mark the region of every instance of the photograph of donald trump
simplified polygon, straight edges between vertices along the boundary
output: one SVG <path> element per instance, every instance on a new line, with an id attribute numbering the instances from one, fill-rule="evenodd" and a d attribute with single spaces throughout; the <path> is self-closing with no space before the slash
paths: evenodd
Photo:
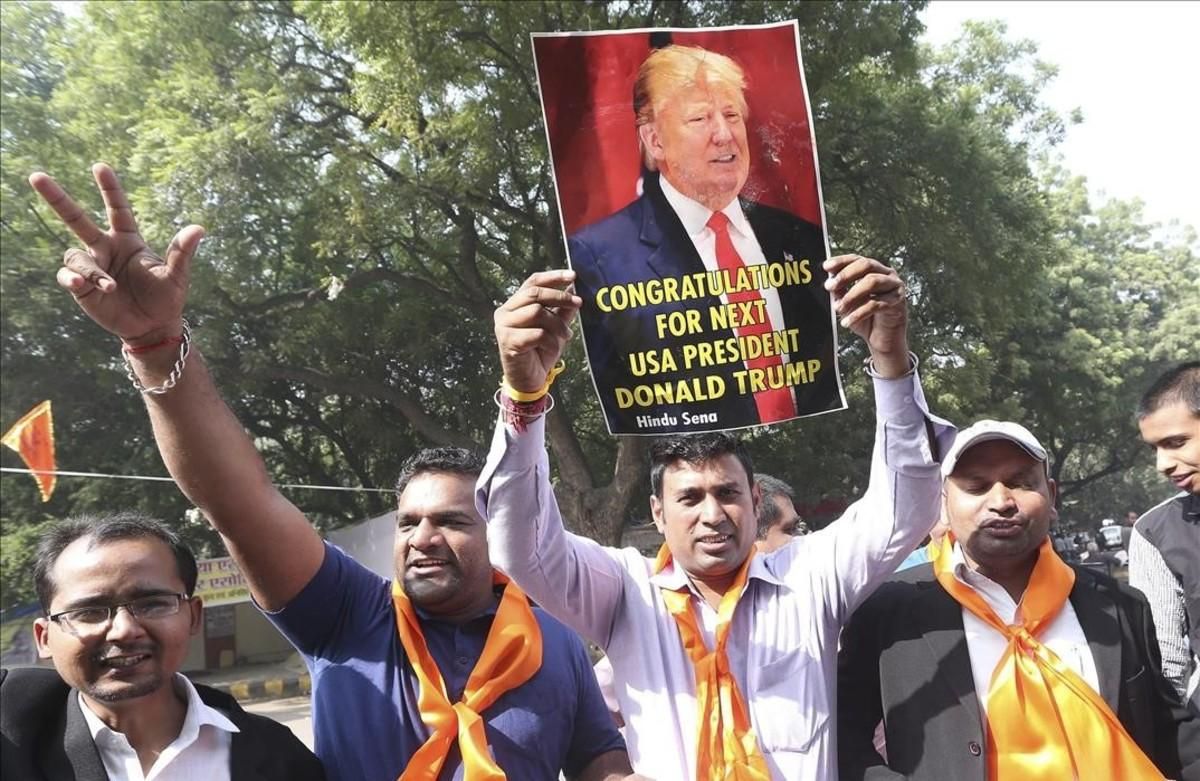
<path id="1" fill-rule="evenodd" d="M 585 300 L 581 314 L 588 357 L 611 433 L 653 433 L 729 429 L 774 422 L 844 407 L 836 370 L 833 321 L 821 264 L 827 256 L 823 227 L 757 200 L 751 180 L 751 138 L 746 72 L 733 57 L 698 46 L 669 43 L 651 50 L 638 66 L 632 89 L 632 115 L 641 161 L 640 194 L 623 208 L 568 235 L 568 251 L 578 294 Z M 651 302 L 620 306 L 629 296 L 609 295 L 609 291 L 638 288 L 655 280 L 689 281 L 691 294 L 651 296 Z M 687 322 L 700 328 L 663 329 L 664 315 L 686 307 L 704 314 Z M 678 361 L 689 344 L 694 357 L 698 341 L 710 344 L 709 360 Z M 640 397 L 613 391 L 650 384 L 669 392 Z M 658 365 L 637 360 L 637 351 L 657 350 Z M 721 395 L 706 393 L 713 385 L 697 379 L 720 377 Z M 755 312 L 751 317 L 714 318 L 713 312 Z M 780 284 L 780 267 L 799 270 Z M 793 124 L 784 126 L 787 132 L 809 132 Z M 789 160 L 768 162 L 785 167 Z"/>

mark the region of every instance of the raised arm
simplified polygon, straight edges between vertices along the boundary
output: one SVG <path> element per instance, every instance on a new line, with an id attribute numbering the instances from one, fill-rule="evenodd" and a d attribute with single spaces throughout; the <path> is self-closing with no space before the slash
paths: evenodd
<path id="1" fill-rule="evenodd" d="M 488 520 L 491 561 L 510 575 L 545 610 L 603 648 L 608 642 L 615 610 L 621 595 L 623 570 L 607 549 L 588 539 L 566 532 L 552 489 L 544 440 L 544 414 L 538 413 L 513 425 L 499 422 L 486 465 L 478 483 L 476 500 L 481 514 Z M 544 387 L 570 336 L 569 325 L 583 302 L 569 290 L 575 276 L 570 270 L 534 273 L 495 314 L 496 334 L 506 383 L 518 391 L 533 392 Z"/>
<path id="2" fill-rule="evenodd" d="M 870 349 L 876 412 L 876 433 L 867 492 L 828 528 L 799 540 L 778 552 L 774 564 L 793 587 L 809 589 L 826 595 L 831 618 L 841 623 L 926 535 L 937 517 L 941 484 L 937 454 L 951 443 L 954 427 L 930 415 L 908 349 L 906 295 L 896 271 L 877 261 L 853 254 L 830 258 L 824 265 L 830 276 L 825 286 L 832 291 L 841 323 L 865 341 Z"/>
<path id="3" fill-rule="evenodd" d="M 38 172 L 29 177 L 30 184 L 87 248 L 68 250 L 56 279 L 93 321 L 120 339 L 126 360 L 141 386 L 160 453 L 173 478 L 188 498 L 201 509 L 221 536 L 250 584 L 255 599 L 266 609 L 281 608 L 317 573 L 324 556 L 323 542 L 300 511 L 275 489 L 252 442 L 219 395 L 197 347 L 181 342 L 190 263 L 203 236 L 203 228 L 189 224 L 174 237 L 162 259 L 142 239 L 133 213 L 115 173 L 107 165 L 97 164 L 92 170 L 106 207 L 110 230 L 101 231 L 74 200 L 48 175 Z"/>

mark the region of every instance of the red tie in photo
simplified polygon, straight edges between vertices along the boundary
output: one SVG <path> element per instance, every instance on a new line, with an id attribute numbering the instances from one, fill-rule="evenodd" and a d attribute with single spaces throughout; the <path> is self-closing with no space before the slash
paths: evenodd
<path id="1" fill-rule="evenodd" d="M 709 218 L 707 225 L 715 234 L 716 257 L 719 268 L 728 272 L 731 279 L 736 280 L 737 272 L 746 266 L 734 247 L 728 231 L 729 218 L 718 210 Z M 796 417 L 796 408 L 790 388 L 786 387 L 775 389 L 769 389 L 753 394 L 761 423 L 770 423 Z M 773 331 L 770 322 L 764 317 L 762 322 L 736 328 L 735 333 L 740 337 L 764 335 Z M 782 358 L 777 355 L 759 357 L 746 361 L 748 368 L 755 369 L 782 366 Z M 762 296 L 755 290 L 727 293 L 728 304 L 762 300 Z"/>

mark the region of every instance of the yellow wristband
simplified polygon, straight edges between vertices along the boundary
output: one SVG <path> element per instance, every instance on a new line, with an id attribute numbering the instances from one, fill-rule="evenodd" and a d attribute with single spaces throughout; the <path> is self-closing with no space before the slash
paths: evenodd
<path id="1" fill-rule="evenodd" d="M 514 388 L 508 383 L 506 378 L 501 381 L 501 389 L 504 394 L 514 401 L 522 403 L 528 403 L 536 401 L 547 395 L 551 386 L 558 375 L 562 373 L 565 368 L 565 360 L 559 360 L 551 369 L 543 387 L 537 391 L 529 392 L 520 391 Z"/>

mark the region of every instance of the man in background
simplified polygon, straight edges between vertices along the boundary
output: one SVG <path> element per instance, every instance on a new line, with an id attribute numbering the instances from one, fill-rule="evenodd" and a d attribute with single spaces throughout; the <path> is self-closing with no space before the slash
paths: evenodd
<path id="1" fill-rule="evenodd" d="M 1156 452 L 1156 467 L 1179 493 L 1147 511 L 1135 524 L 1129 547 L 1129 583 L 1146 594 L 1153 611 L 1164 673 L 1182 695 L 1200 712 L 1200 517 L 1200 361 L 1181 364 L 1158 378 L 1144 394 L 1136 414 L 1142 439 Z"/>
<path id="2" fill-rule="evenodd" d="M 761 553 L 769 553 L 791 542 L 794 538 L 808 533 L 809 529 L 795 508 L 795 492 L 789 484 L 768 474 L 756 473 L 755 479 L 762 497 L 756 512 L 756 517 L 758 528 L 756 546 Z"/>

